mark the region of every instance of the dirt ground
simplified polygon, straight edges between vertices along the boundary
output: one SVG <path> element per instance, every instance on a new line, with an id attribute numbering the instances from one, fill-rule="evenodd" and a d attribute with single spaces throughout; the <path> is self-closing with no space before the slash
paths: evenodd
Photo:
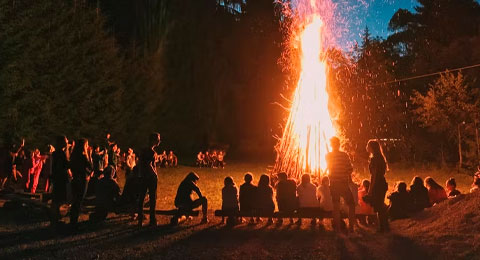
<path id="1" fill-rule="evenodd" d="M 268 225 L 264 222 L 256 225 L 241 224 L 232 229 L 220 224 L 220 219 L 213 216 L 213 211 L 220 207 L 220 189 L 225 175 L 233 176 L 238 186 L 246 169 L 250 169 L 258 181 L 259 175 L 267 166 L 259 165 L 236 164 L 224 170 L 212 169 L 196 169 L 201 178 L 200 186 L 209 199 L 209 224 L 200 224 L 200 218 L 194 218 L 174 227 L 168 225 L 170 218 L 159 216 L 158 220 L 159 226 L 138 228 L 128 215 L 116 215 L 112 213 L 104 224 L 92 225 L 82 221 L 79 231 L 72 233 L 66 228 L 55 230 L 48 226 L 48 218 L 43 210 L 24 205 L 14 208 L 4 207 L 0 208 L 0 259 L 212 259 L 216 258 L 223 259 L 480 259 L 480 225 L 480 193 L 468 195 L 454 201 L 448 201 L 425 211 L 409 219 L 396 221 L 391 223 L 392 232 L 388 234 L 377 234 L 372 226 L 359 226 L 354 234 L 337 234 L 333 232 L 329 220 L 324 220 L 322 225 L 311 226 L 309 221 L 304 221 L 303 226 L 291 225 L 285 220 L 282 226 Z M 176 169 L 162 170 L 160 174 L 158 209 L 171 209 L 173 198 L 178 182 L 193 168 L 181 167 Z M 84 214 L 80 217 L 86 221 L 88 216 Z"/>

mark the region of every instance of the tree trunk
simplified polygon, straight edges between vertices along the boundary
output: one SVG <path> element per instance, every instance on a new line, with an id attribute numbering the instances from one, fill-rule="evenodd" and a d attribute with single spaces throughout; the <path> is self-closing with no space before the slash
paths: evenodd
<path id="1" fill-rule="evenodd" d="M 476 144 L 476 145 L 477 150 L 476 148 L 477 162 L 476 160 L 477 167 L 480 162 L 480 145 L 479 138 L 478 123 L 476 119 L 475 122 L 475 128 Z"/>
<path id="2" fill-rule="evenodd" d="M 446 163 L 444 149 L 444 144 L 442 141 L 441 146 L 441 166 L 442 168 L 446 166 Z"/>
<path id="3" fill-rule="evenodd" d="M 461 137 L 460 124 L 457 125 L 458 141 L 458 149 L 459 161 L 458 170 L 460 170 L 463 164 L 462 149 L 461 141 Z"/>

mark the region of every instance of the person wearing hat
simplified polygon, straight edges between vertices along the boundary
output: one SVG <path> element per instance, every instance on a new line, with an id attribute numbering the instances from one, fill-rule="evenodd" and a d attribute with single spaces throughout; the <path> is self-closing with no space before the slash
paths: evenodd
<path id="1" fill-rule="evenodd" d="M 199 188 L 196 184 L 200 177 L 194 172 L 190 172 L 184 179 L 180 184 L 178 188 L 174 203 L 176 208 L 178 209 L 178 213 L 173 217 L 171 223 L 174 224 L 178 224 L 178 218 L 187 213 L 200 206 L 202 206 L 202 215 L 203 217 L 201 223 L 207 223 L 207 208 L 208 210 L 207 198 L 203 196 Z M 198 199 L 193 200 L 191 194 L 195 192 L 198 196 Z"/>

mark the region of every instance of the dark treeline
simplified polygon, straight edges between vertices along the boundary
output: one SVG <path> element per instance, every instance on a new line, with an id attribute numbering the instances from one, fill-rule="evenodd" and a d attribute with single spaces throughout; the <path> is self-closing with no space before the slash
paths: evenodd
<path id="1" fill-rule="evenodd" d="M 0 0 L 0 129 L 4 145 L 22 136 L 38 147 L 50 142 L 56 133 L 74 137 L 85 137 L 101 143 L 106 132 L 111 132 L 115 140 L 126 146 L 141 146 L 150 131 L 162 132 L 163 145 L 173 148 L 179 153 L 193 155 L 209 146 L 229 146 L 229 155 L 262 154 L 272 155 L 275 142 L 274 135 L 280 133 L 285 112 L 273 102 L 282 101 L 280 93 L 290 97 L 295 76 L 283 66 L 284 43 L 288 33 L 281 24 L 289 19 L 282 15 L 279 5 L 270 0 L 205 0 L 165 1 L 143 0 L 56 0 L 48 1 Z M 456 71 L 441 77 L 437 76 L 386 84 L 392 80 L 480 63 L 480 6 L 475 0 L 420 0 L 414 12 L 399 10 L 392 18 L 388 26 L 393 34 L 386 39 L 372 37 L 366 28 L 362 41 L 350 52 L 332 49 L 329 54 L 332 105 L 337 113 L 337 125 L 349 142 L 348 149 L 360 163 L 366 158 L 365 143 L 370 138 L 388 139 L 389 158 L 394 161 L 457 162 L 463 154 L 463 163 L 473 165 L 478 159 L 478 106 L 476 96 L 479 85 L 476 79 L 479 69 Z"/>

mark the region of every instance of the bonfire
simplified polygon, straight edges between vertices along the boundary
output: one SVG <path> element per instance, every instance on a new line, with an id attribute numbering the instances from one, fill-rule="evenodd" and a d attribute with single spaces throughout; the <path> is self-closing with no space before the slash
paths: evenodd
<path id="1" fill-rule="evenodd" d="M 326 165 L 325 155 L 328 151 L 328 140 L 336 134 L 328 107 L 329 96 L 327 92 L 327 65 L 324 53 L 325 34 L 325 24 L 322 18 L 318 1 L 298 1 L 297 10 L 303 10 L 295 14 L 292 32 L 293 41 L 297 41 L 299 47 L 300 71 L 299 79 L 290 102 L 289 115 L 280 138 L 276 146 L 277 157 L 273 172 L 277 173 L 283 171 L 287 173 L 290 177 L 297 178 L 304 173 L 309 173 L 319 177 L 325 173 Z"/>

